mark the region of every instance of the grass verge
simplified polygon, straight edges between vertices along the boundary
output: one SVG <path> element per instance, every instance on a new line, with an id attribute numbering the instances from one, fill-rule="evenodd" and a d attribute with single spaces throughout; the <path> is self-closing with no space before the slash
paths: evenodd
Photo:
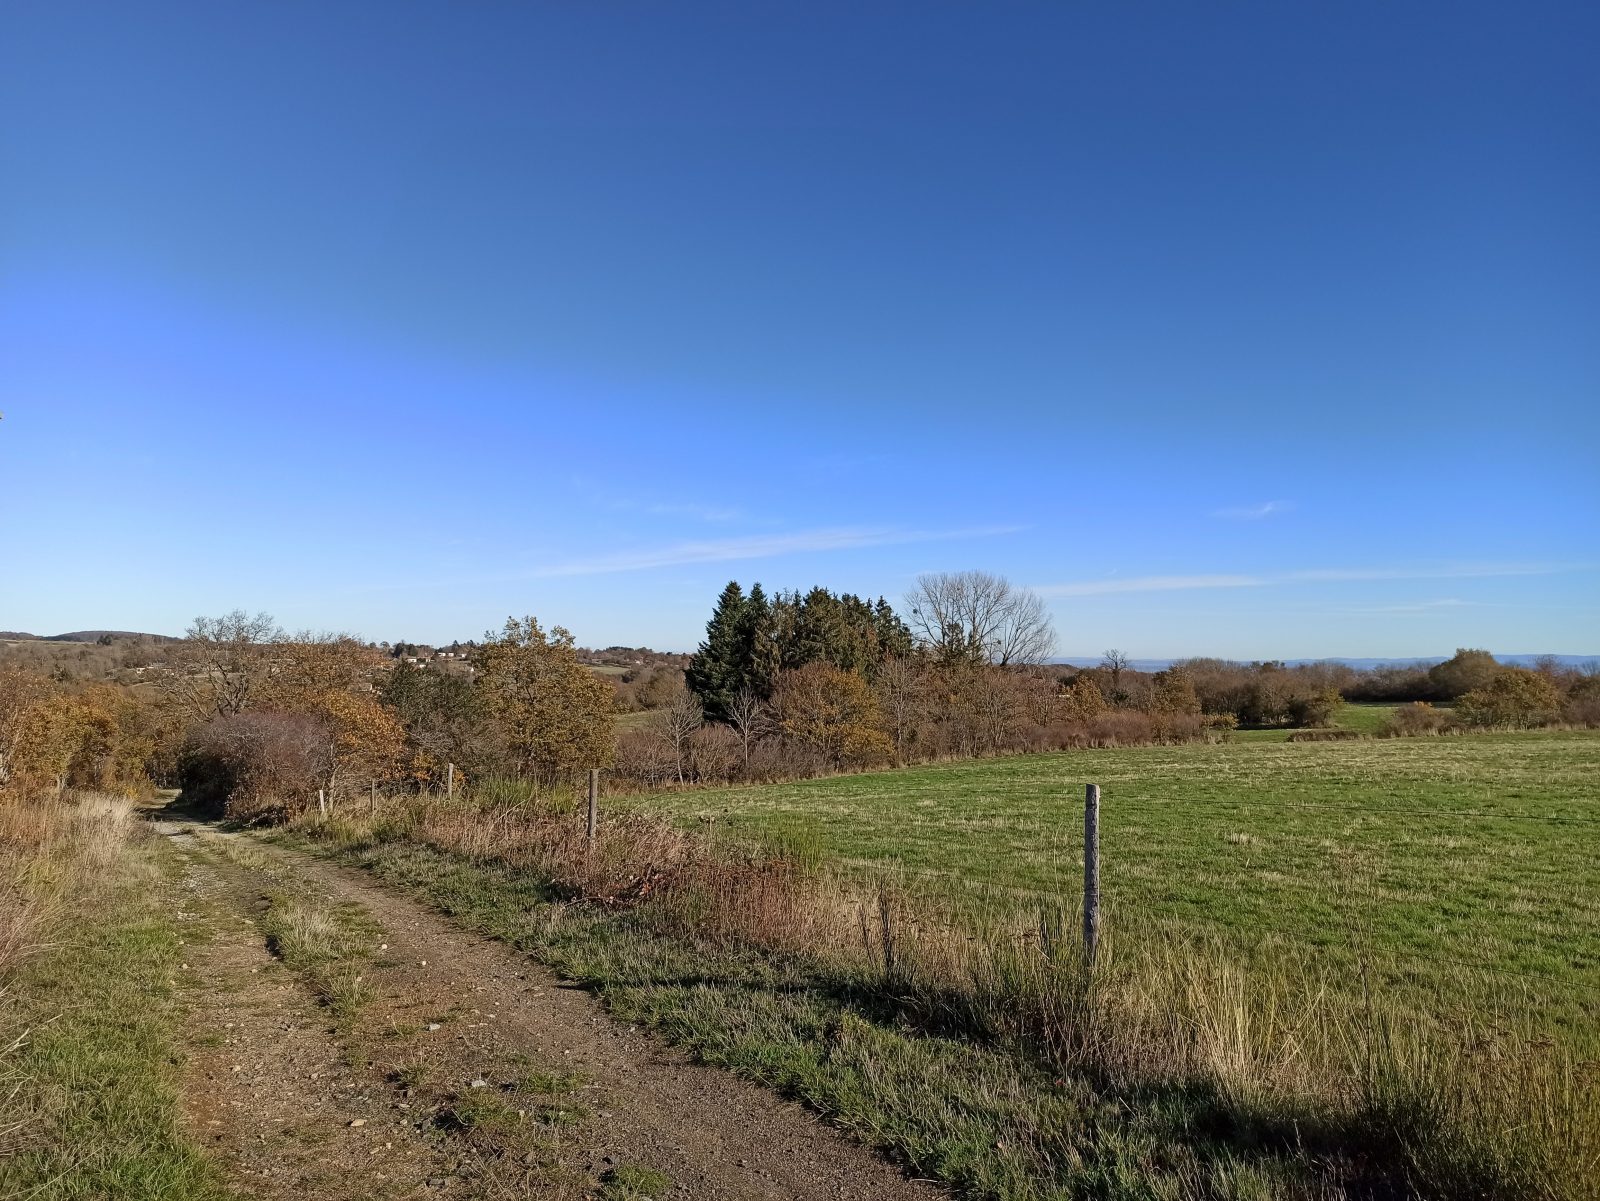
<path id="1" fill-rule="evenodd" d="M 7 979 L 16 1042 L 4 1065 L 7 1084 L 0 1088 L 0 1129 L 9 1131 L 0 1147 L 0 1196 L 42 1201 L 115 1198 L 119 1201 L 207 1201 L 224 1196 L 217 1173 L 180 1131 L 176 1069 L 181 1006 L 174 981 L 183 954 L 179 933 L 163 893 L 164 875 L 172 869 L 164 848 L 146 838 L 131 841 L 125 807 L 118 816 L 104 802 L 92 826 L 92 871 L 76 870 L 85 846 L 70 837 L 52 845 L 47 874 L 61 884 L 60 899 L 75 917 Z M 115 841 L 107 832 L 120 825 Z"/>

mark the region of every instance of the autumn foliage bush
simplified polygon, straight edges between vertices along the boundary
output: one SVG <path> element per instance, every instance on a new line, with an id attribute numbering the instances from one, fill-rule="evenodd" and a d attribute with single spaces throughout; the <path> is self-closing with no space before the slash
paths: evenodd
<path id="1" fill-rule="evenodd" d="M 315 803 L 315 789 L 331 775 L 335 756 L 333 730 L 327 721 L 309 715 L 272 712 L 245 712 L 218 718 L 192 731 L 182 751 L 179 777 L 188 797 L 202 807 L 245 820 L 293 816 Z"/>
<path id="2" fill-rule="evenodd" d="M 1424 736 L 1444 734 L 1460 731 L 1461 724 L 1451 711 L 1437 708 L 1427 702 L 1416 702 L 1398 707 L 1379 728 L 1378 735 L 1386 737 Z"/>

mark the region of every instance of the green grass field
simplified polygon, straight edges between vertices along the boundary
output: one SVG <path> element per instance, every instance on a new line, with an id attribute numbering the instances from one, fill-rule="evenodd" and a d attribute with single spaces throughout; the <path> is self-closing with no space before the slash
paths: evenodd
<path id="1" fill-rule="evenodd" d="M 1345 703 L 1334 712 L 1333 725 L 1338 728 L 1347 729 L 1366 734 L 1374 734 L 1400 705 L 1371 702 Z"/>
<path id="2" fill-rule="evenodd" d="M 1347 730 L 1366 735 L 1374 735 L 1387 719 L 1399 706 L 1390 703 L 1360 702 L 1341 705 L 1335 712 L 1331 724 L 1333 728 Z M 1267 742 L 1272 743 L 1286 742 L 1294 731 L 1285 728 L 1239 730 L 1232 733 L 1231 740 L 1237 743 Z"/>
<path id="3" fill-rule="evenodd" d="M 1103 785 L 1103 891 L 1109 940 L 1152 932 L 1219 936 L 1246 960 L 1299 956 L 1337 989 L 1373 986 L 1430 1012 L 1458 1001 L 1516 1011 L 1545 1029 L 1564 1029 L 1587 1046 L 1600 1038 L 1600 733 L 1527 733 L 1449 738 L 1291 744 L 1265 741 L 1052 754 L 941 765 L 780 785 L 658 795 L 632 803 L 667 807 L 686 820 L 715 817 L 717 831 L 773 839 L 861 874 L 883 873 L 959 912 L 993 912 L 996 905 L 1059 898 L 1073 907 L 1080 887 L 1082 787 L 1089 780 Z"/>

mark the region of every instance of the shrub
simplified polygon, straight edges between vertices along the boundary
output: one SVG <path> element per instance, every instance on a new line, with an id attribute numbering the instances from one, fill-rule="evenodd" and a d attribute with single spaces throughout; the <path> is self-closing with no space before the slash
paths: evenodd
<path id="1" fill-rule="evenodd" d="M 1486 688 L 1503 669 L 1488 651 L 1459 648 L 1454 656 L 1430 669 L 1428 675 L 1438 699 L 1447 700 L 1457 699 L 1470 692 Z"/>
<path id="2" fill-rule="evenodd" d="M 725 782 L 732 777 L 740 761 L 741 747 L 738 737 L 725 725 L 711 725 L 698 728 L 689 735 L 687 742 L 689 769 L 692 779 L 702 783 Z"/>
<path id="3" fill-rule="evenodd" d="M 774 693 L 774 708 L 782 731 L 791 738 L 826 755 L 836 767 L 887 762 L 893 749 L 880 727 L 881 718 L 875 697 L 864 677 L 818 662 L 780 673 Z"/>
<path id="4" fill-rule="evenodd" d="M 1449 711 L 1437 709 L 1427 702 L 1415 702 L 1396 709 L 1376 731 L 1380 737 L 1414 736 L 1443 734 L 1459 729 L 1459 722 Z"/>
<path id="5" fill-rule="evenodd" d="M 1313 693 L 1296 695 L 1289 701 L 1289 720 L 1292 725 L 1318 727 L 1329 725 L 1334 714 L 1344 702 L 1338 690 L 1329 688 Z"/>
<path id="6" fill-rule="evenodd" d="M 1155 722 L 1146 714 L 1131 710 L 1110 710 L 1099 715 L 1088 723 L 1089 745 L 1099 747 L 1135 746 L 1156 741 Z"/>
<path id="7" fill-rule="evenodd" d="M 1523 728 L 1547 724 L 1555 720 L 1561 708 L 1561 698 L 1553 682 L 1542 673 L 1522 668 L 1504 668 L 1486 685 L 1462 696 L 1459 706 L 1460 715 L 1469 725 Z"/>
<path id="8" fill-rule="evenodd" d="M 1562 711 L 1562 720 L 1571 725 L 1589 727 L 1600 727 L 1600 676 L 1580 676 L 1569 688 Z"/>
<path id="9" fill-rule="evenodd" d="M 616 776 L 647 786 L 657 786 L 676 777 L 677 761 L 670 747 L 654 732 L 640 729 L 630 729 L 620 732 L 617 738 L 613 771 Z"/>
<path id="10" fill-rule="evenodd" d="M 292 815 L 306 808 L 311 794 L 333 771 L 335 751 L 332 728 L 324 721 L 298 714 L 245 712 L 215 719 L 191 732 L 180 758 L 180 781 L 188 797 L 207 809 L 250 820 Z"/>

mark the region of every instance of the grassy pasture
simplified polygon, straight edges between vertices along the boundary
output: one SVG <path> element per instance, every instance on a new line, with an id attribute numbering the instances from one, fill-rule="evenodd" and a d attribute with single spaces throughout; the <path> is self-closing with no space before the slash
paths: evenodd
<path id="1" fill-rule="evenodd" d="M 1342 704 L 1334 713 L 1331 724 L 1333 728 L 1347 730 L 1366 735 L 1374 735 L 1385 721 L 1399 706 L 1380 702 L 1359 702 Z M 1236 742 L 1248 743 L 1263 742 L 1274 743 L 1287 741 L 1294 730 L 1285 728 L 1239 730 L 1232 733 L 1231 739 Z"/>
<path id="2" fill-rule="evenodd" d="M 932 766 L 779 785 L 669 794 L 633 803 L 667 806 L 686 821 L 714 816 L 718 832 L 773 840 L 858 874 L 886 874 L 958 914 L 977 920 L 1058 897 L 1070 911 L 1080 887 L 1082 783 L 1093 779 L 1104 788 L 1102 884 L 1110 948 L 1151 936 L 1218 939 L 1245 963 L 1325 973 L 1331 991 L 1374 993 L 1442 1019 L 1457 1006 L 1495 1014 L 1600 1050 L 1600 734 L 1526 733 L 1452 738 L 1292 744 L 1263 742 L 1064 753 Z"/>
<path id="3" fill-rule="evenodd" d="M 1367 734 L 1374 734 L 1400 705 L 1377 702 L 1344 703 L 1334 714 L 1333 725 L 1337 728 L 1347 729 Z"/>

